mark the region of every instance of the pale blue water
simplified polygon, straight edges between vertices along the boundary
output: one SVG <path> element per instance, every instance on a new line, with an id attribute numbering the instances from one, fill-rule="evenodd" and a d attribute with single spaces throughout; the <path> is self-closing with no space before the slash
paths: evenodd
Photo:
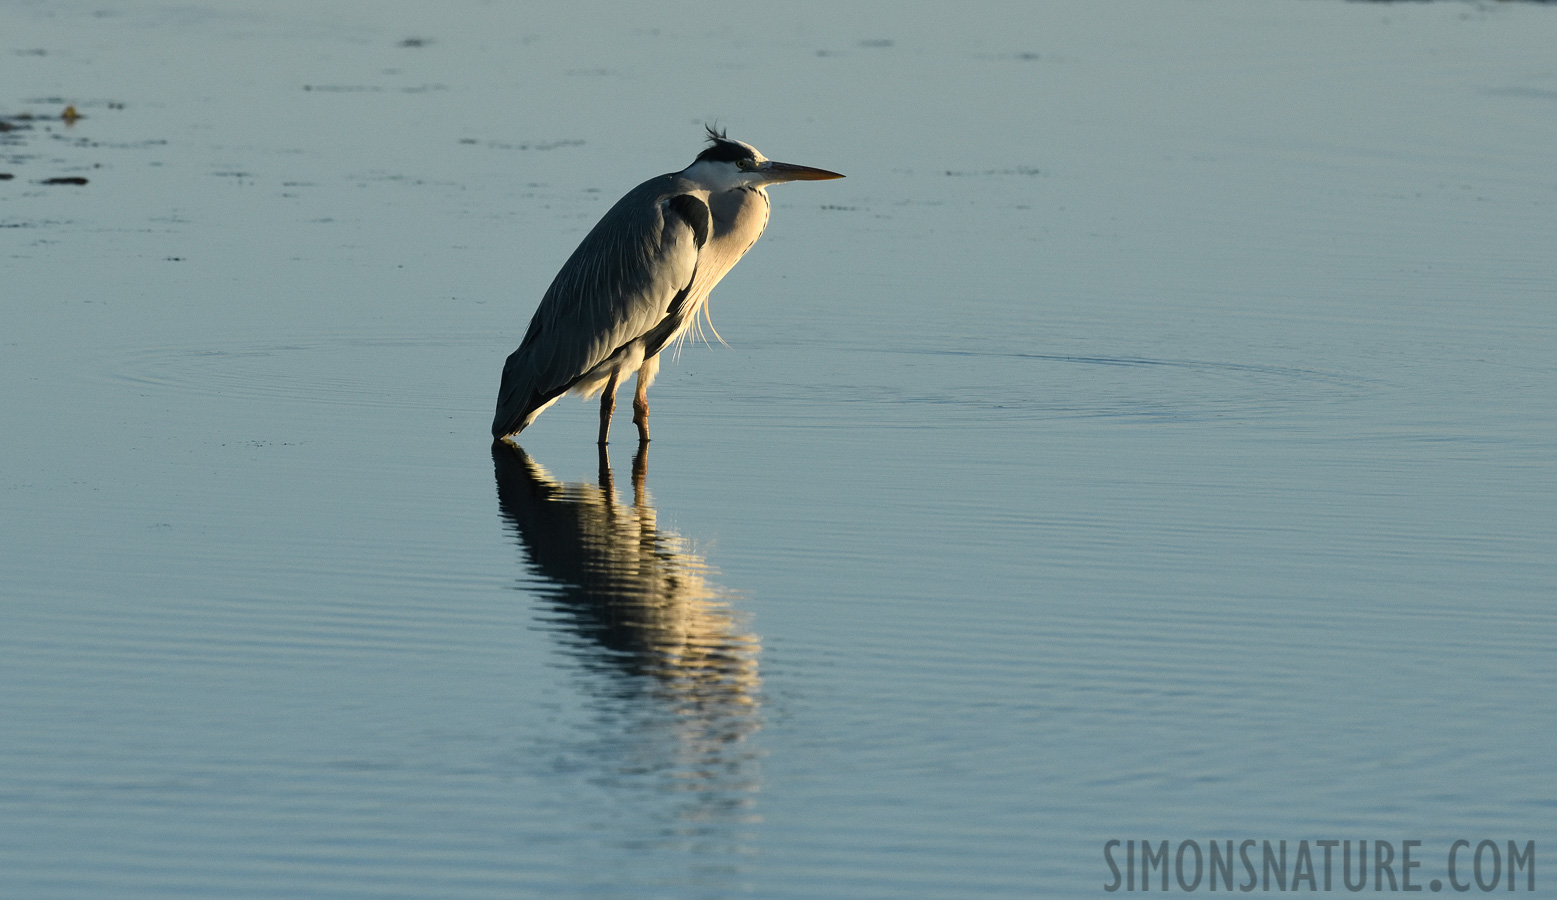
<path id="1" fill-rule="evenodd" d="M 1417 884 L 1441 877 L 1452 840 L 1532 841 L 1549 854 L 1557 821 L 1557 660 L 1557 9 L 1541 4 L 1184 3 L 762 8 L 358 4 L 0 5 L 0 220 L 0 897 L 1067 897 L 1103 894 L 1105 840 L 1423 840 Z M 621 419 L 603 486 L 590 406 L 565 400 L 524 434 L 524 459 L 485 440 L 499 372 L 550 277 L 590 225 L 629 186 L 687 163 L 714 119 L 773 157 L 847 172 L 847 181 L 775 187 L 770 231 L 714 295 L 713 317 L 731 348 L 689 346 L 653 389 L 655 439 L 636 479 L 630 423 Z"/>

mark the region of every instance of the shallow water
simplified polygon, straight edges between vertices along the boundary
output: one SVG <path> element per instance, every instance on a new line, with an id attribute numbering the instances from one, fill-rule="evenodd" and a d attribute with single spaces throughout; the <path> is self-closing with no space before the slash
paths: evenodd
<path id="1" fill-rule="evenodd" d="M 1423 840 L 1418 884 L 1440 877 L 1453 839 L 1550 842 L 1557 791 L 1548 745 L 1556 727 L 1557 285 L 1557 8 L 1531 4 L 1151 3 L 877 9 L 803 5 L 758 28 L 728 4 L 657 8 L 235 3 L 0 6 L 0 240 L 0 890 L 7 897 L 271 896 L 975 897 L 1101 894 L 1105 840 Z M 713 119 L 773 157 L 847 172 L 847 181 L 777 187 L 768 235 L 716 291 L 711 310 L 730 348 L 688 346 L 655 383 L 653 449 L 640 456 L 622 419 L 604 470 L 594 448 L 595 408 L 568 400 L 546 412 L 515 453 L 485 440 L 499 371 L 552 274 L 595 219 L 633 183 L 686 164 Z"/>

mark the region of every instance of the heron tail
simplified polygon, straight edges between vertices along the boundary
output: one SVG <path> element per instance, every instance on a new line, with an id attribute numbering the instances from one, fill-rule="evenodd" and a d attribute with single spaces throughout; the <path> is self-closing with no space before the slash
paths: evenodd
<path id="1" fill-rule="evenodd" d="M 521 432 L 533 419 L 536 405 L 533 387 L 520 351 L 517 350 L 506 359 L 492 426 L 493 439 L 500 439 Z"/>

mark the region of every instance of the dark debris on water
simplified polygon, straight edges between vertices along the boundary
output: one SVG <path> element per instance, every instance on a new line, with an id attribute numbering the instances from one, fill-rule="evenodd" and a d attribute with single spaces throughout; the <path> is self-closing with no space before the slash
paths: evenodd
<path id="1" fill-rule="evenodd" d="M 58 115 L 40 115 L 28 112 L 0 116 L 0 145 L 20 146 L 41 123 L 44 131 L 53 132 L 47 123 L 60 120 L 67 130 L 86 117 L 72 104 L 66 104 Z M 79 186 L 89 184 L 89 179 L 82 176 L 56 176 L 37 180 L 37 184 Z M 101 146 L 85 137 L 71 139 L 72 144 L 91 147 Z M 109 109 L 120 110 L 125 109 L 125 104 L 113 100 L 102 105 Z M 12 154 L 8 159 L 13 165 L 32 157 Z M 15 172 L 0 172 L 0 181 L 10 181 L 16 178 Z M 60 98 L 48 98 L 31 102 L 56 104 L 66 102 Z M 67 140 L 64 134 L 53 133 L 48 136 L 56 141 Z M 102 164 L 95 164 L 93 168 L 99 168 Z"/>

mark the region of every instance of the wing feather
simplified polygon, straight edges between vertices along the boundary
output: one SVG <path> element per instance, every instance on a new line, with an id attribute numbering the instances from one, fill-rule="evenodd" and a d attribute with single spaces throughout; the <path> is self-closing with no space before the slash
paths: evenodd
<path id="1" fill-rule="evenodd" d="M 663 324 L 684 301 L 694 279 L 700 249 L 707 240 L 710 226 L 708 206 L 696 197 L 676 191 L 676 177 L 667 175 L 646 182 L 624 196 L 594 227 L 564 265 L 544 295 L 519 346 L 506 360 L 493 425 L 494 438 L 521 431 L 546 406 L 611 356 L 634 341 L 664 329 Z"/>

